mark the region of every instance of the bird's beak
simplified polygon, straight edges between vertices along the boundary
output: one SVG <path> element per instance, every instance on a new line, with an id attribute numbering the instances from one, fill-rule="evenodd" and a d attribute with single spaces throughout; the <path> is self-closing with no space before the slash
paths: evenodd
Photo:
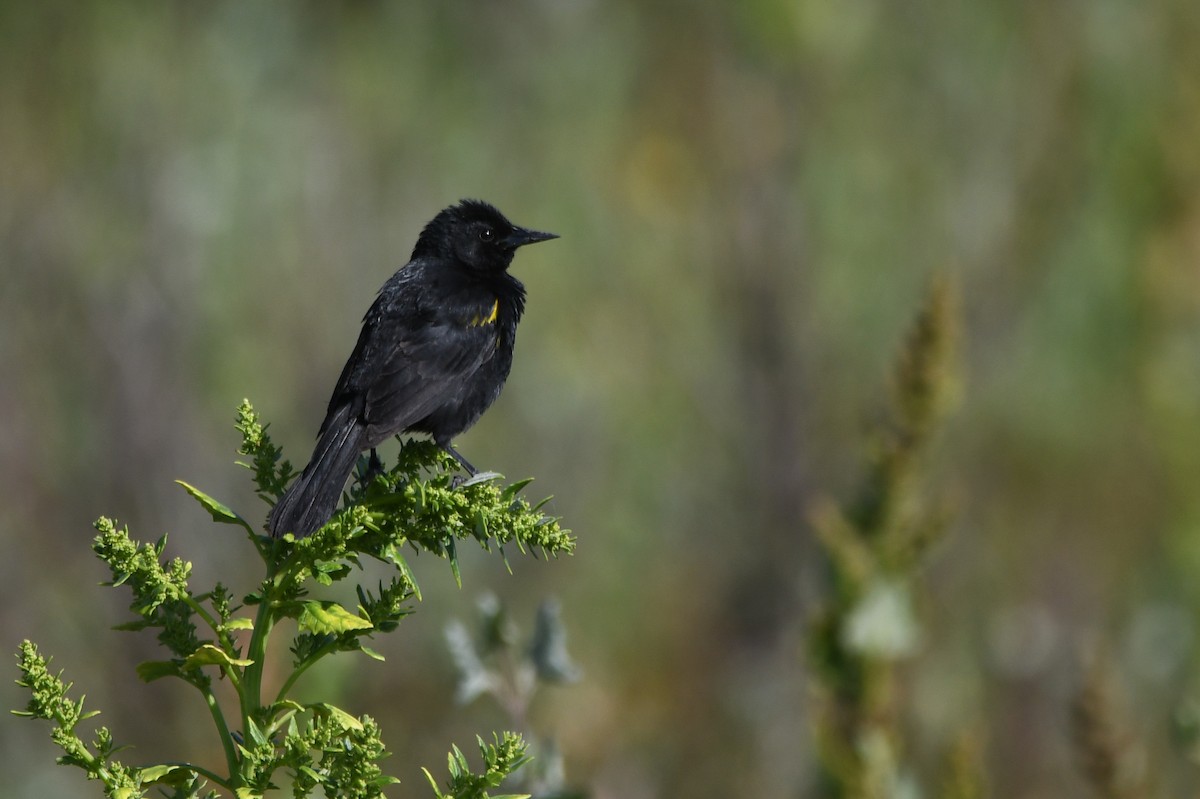
<path id="1" fill-rule="evenodd" d="M 504 240 L 505 245 L 510 249 L 514 249 L 529 244 L 555 239 L 560 237 L 556 234 L 536 231 L 519 227 L 515 227 L 513 231 Z"/>

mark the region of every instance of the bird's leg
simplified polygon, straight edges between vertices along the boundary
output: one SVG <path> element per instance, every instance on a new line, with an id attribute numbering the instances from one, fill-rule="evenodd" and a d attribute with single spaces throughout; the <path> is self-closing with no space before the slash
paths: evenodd
<path id="1" fill-rule="evenodd" d="M 447 443 L 441 447 L 452 456 L 472 477 L 478 474 L 478 470 L 471 464 L 454 448 L 452 444 Z"/>
<path id="2" fill-rule="evenodd" d="M 454 458 L 471 477 L 478 475 L 478 470 L 471 464 L 449 443 L 441 444 L 442 448 Z M 463 482 L 464 482 L 460 475 L 453 477 L 452 485 L 456 488 Z"/>
<path id="3" fill-rule="evenodd" d="M 384 466 L 377 452 L 376 448 L 372 447 L 370 453 L 367 469 L 367 473 L 368 477 L 372 478 L 376 476 L 384 474 L 385 471 Z"/>
<path id="4" fill-rule="evenodd" d="M 376 448 L 372 447 L 370 453 L 365 469 L 361 469 L 358 478 L 360 484 L 364 486 L 374 480 L 374 478 L 384 474 L 385 470 L 382 462 L 377 453 Z"/>
<path id="5" fill-rule="evenodd" d="M 455 489 L 493 480 L 503 476 L 493 471 L 480 472 L 449 444 L 439 444 L 444 450 L 452 456 L 469 475 L 466 479 L 460 474 L 456 474 L 451 480 L 451 488 Z"/>

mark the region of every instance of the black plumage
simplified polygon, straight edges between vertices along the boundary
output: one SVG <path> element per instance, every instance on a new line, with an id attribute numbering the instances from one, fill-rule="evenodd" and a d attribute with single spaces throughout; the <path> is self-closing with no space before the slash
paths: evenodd
<path id="1" fill-rule="evenodd" d="M 310 535 L 330 518 L 360 453 L 401 432 L 427 433 L 472 473 L 476 470 L 451 447 L 452 439 L 472 426 L 497 398 L 510 371 L 517 326 L 524 309 L 525 287 L 507 271 L 517 247 L 557 237 L 513 225 L 494 207 L 481 201 L 465 200 L 440 212 L 422 231 L 409 261 L 385 283 L 365 316 L 359 339 L 336 384 L 309 463 L 268 515 L 267 528 L 276 538 L 290 531 L 299 537 Z"/>

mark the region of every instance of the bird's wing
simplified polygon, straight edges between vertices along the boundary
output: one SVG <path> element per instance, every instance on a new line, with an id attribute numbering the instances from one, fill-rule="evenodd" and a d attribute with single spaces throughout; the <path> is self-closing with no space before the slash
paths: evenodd
<path id="1" fill-rule="evenodd" d="M 394 434 L 421 420 L 447 401 L 456 398 L 469 378 L 494 351 L 494 337 L 484 328 L 463 326 L 452 321 L 441 321 L 425 325 L 396 339 L 384 354 L 377 371 L 370 375 L 366 396 L 365 419 L 373 427 L 388 431 L 386 435 Z"/>
<path id="2" fill-rule="evenodd" d="M 470 325 L 417 302 L 391 303 L 381 296 L 367 315 L 357 344 L 343 371 L 330 402 L 329 415 L 349 403 L 363 422 L 385 437 L 399 432 L 424 418 L 458 392 L 465 382 L 494 352 L 494 335 L 489 326 Z"/>

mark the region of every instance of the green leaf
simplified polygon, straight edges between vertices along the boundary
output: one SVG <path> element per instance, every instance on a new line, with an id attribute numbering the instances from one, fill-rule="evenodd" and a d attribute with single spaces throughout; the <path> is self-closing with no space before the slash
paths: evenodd
<path id="1" fill-rule="evenodd" d="M 469 765 L 464 754 L 457 745 L 452 744 L 452 752 L 448 754 L 448 766 L 451 773 L 456 778 L 470 773 Z"/>
<path id="2" fill-rule="evenodd" d="M 139 775 L 142 783 L 161 783 L 176 786 L 181 786 L 194 775 L 194 771 L 184 766 L 169 764 L 144 767 L 139 770 Z"/>
<path id="3" fill-rule="evenodd" d="M 297 619 L 300 630 L 317 634 L 336 634 L 356 630 L 372 629 L 371 622 L 349 611 L 337 602 L 309 600 L 301 603 L 302 609 Z"/>
<path id="4" fill-rule="evenodd" d="M 222 503 L 187 483 L 178 479 L 176 482 L 205 508 L 216 522 L 239 525 L 253 535 L 258 535 L 248 522 Z"/>
<path id="5" fill-rule="evenodd" d="M 335 719 L 344 729 L 352 729 L 358 731 L 362 731 L 364 727 L 362 723 L 358 718 L 339 708 L 331 704 L 325 703 L 316 703 L 308 706 L 317 715 Z"/>
<path id="6" fill-rule="evenodd" d="M 246 733 L 248 741 L 256 747 L 261 747 L 269 744 L 269 739 L 260 726 L 252 718 L 246 720 Z"/>
<path id="7" fill-rule="evenodd" d="M 436 799 L 445 799 L 444 794 L 442 793 L 438 784 L 426 767 L 421 769 L 434 791 Z"/>
<path id="8" fill-rule="evenodd" d="M 477 508 L 474 515 L 474 523 L 475 537 L 487 548 L 488 530 L 486 516 L 482 508 Z"/>
<path id="9" fill-rule="evenodd" d="M 173 676 L 181 676 L 182 672 L 179 663 L 172 661 L 148 661 L 136 665 L 136 673 L 143 682 L 151 682 L 161 678 Z"/>
<path id="10" fill-rule="evenodd" d="M 239 617 L 230 619 L 223 624 L 224 630 L 252 630 L 254 627 L 254 622 L 252 618 L 246 617 Z"/>
<path id="11" fill-rule="evenodd" d="M 504 476 L 502 474 L 492 471 L 478 473 L 472 477 L 461 483 L 458 486 L 460 490 L 471 486 L 500 479 Z"/>
<path id="12" fill-rule="evenodd" d="M 532 476 L 515 482 L 504 488 L 501 493 L 501 501 L 510 503 L 521 490 L 533 481 Z"/>
<path id="13" fill-rule="evenodd" d="M 454 537 L 450 537 L 445 541 L 445 546 L 452 571 L 455 580 L 458 588 L 462 589 L 462 582 L 457 553 L 456 543 Z"/>
<path id="14" fill-rule="evenodd" d="M 319 784 L 324 781 L 324 777 L 318 772 L 310 766 L 306 765 L 300 765 L 299 772 L 310 778 L 314 783 Z"/>
<path id="15" fill-rule="evenodd" d="M 263 795 L 260 793 L 249 787 L 244 786 L 236 789 L 235 796 L 236 794 L 237 799 L 262 799 Z"/>
<path id="16" fill-rule="evenodd" d="M 386 554 L 389 561 L 394 564 L 405 580 L 412 586 L 413 594 L 418 601 L 422 601 L 422 595 L 418 584 L 412 571 L 405 558 L 394 548 L 389 548 Z"/>
<path id="17" fill-rule="evenodd" d="M 233 658 L 227 653 L 212 644 L 205 644 L 187 657 L 182 666 L 184 670 L 210 665 L 218 665 L 224 667 L 238 666 L 245 667 L 253 664 L 253 660 Z"/>
<path id="18" fill-rule="evenodd" d="M 295 726 L 295 715 L 305 710 L 305 706 L 291 699 L 285 699 L 274 703 L 268 709 L 266 718 L 270 720 L 267 730 L 269 736 L 285 726 L 294 731 Z"/>

